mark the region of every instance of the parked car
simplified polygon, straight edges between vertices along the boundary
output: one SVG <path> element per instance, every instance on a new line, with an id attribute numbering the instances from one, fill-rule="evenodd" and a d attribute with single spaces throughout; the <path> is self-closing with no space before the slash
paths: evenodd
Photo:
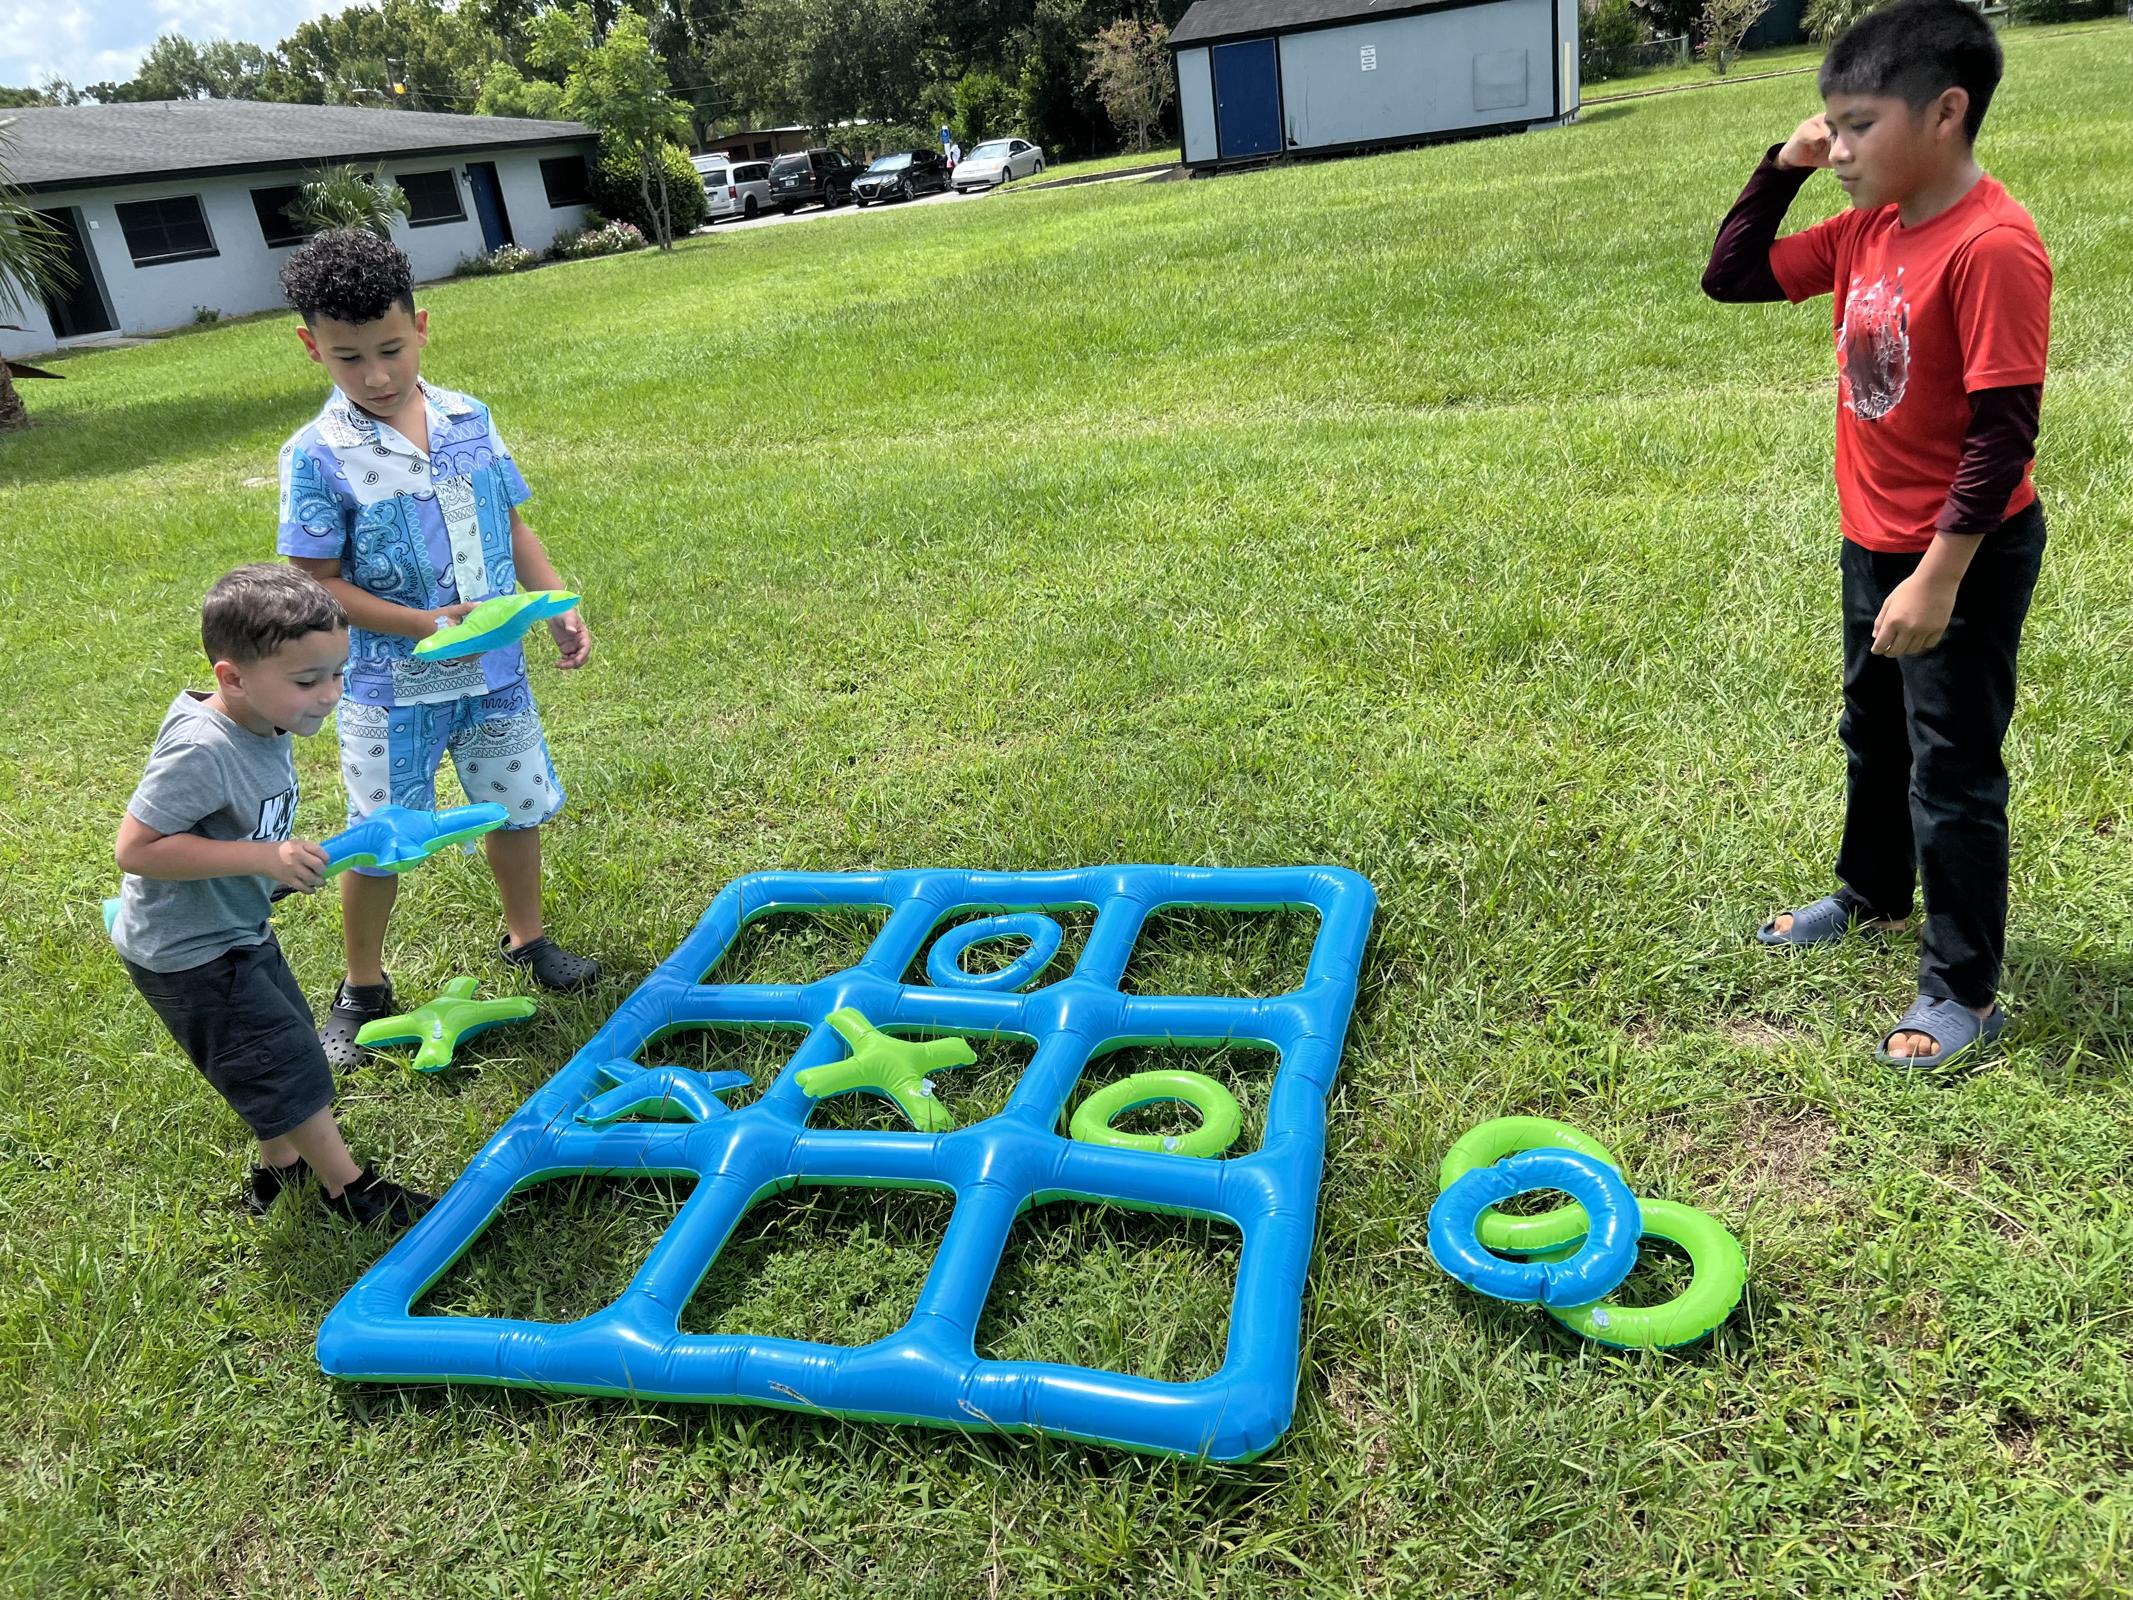
<path id="1" fill-rule="evenodd" d="M 771 204 L 768 162 L 736 161 L 723 154 L 691 157 L 703 183 L 707 204 L 707 220 L 714 223 L 731 217 L 752 218 Z"/>
<path id="2" fill-rule="evenodd" d="M 959 194 L 972 188 L 991 187 L 1044 170 L 1045 163 L 1042 148 L 1020 138 L 1005 138 L 982 143 L 968 153 L 953 170 L 951 181 Z"/>
<path id="3" fill-rule="evenodd" d="M 945 191 L 949 184 L 949 173 L 944 159 L 938 151 L 924 149 L 883 155 L 854 180 L 852 191 L 854 200 L 861 206 L 877 201 L 914 198 L 921 193 Z"/>
<path id="4" fill-rule="evenodd" d="M 829 149 L 815 149 L 778 156 L 769 166 L 771 201 L 779 211 L 789 214 L 807 204 L 821 204 L 826 209 L 849 202 L 852 197 L 852 184 L 860 169 L 842 152 Z"/>

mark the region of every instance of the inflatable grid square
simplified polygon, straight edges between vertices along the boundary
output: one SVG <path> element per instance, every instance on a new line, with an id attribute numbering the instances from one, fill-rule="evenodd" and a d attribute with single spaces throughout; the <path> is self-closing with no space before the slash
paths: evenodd
<path id="1" fill-rule="evenodd" d="M 730 883 L 687 937 L 573 1057 L 509 1119 L 434 1207 L 329 1312 L 316 1343 L 321 1366 L 334 1377 L 377 1382 L 470 1382 L 672 1401 L 744 1402 L 866 1419 L 1045 1434 L 1211 1460 L 1246 1460 L 1267 1450 L 1292 1421 L 1298 1380 L 1301 1309 L 1324 1155 L 1326 1101 L 1337 1075 L 1376 895 L 1364 878 L 1335 868 L 1220 869 L 1116 866 L 1057 872 L 759 873 Z M 1206 1378 L 1180 1384 L 1066 1364 L 980 1359 L 974 1334 L 1011 1228 L 1022 1211 L 1059 1198 L 1208 1217 L 1234 1225 L 1242 1240 L 1223 1366 Z M 910 1319 L 891 1336 L 856 1348 L 768 1337 L 681 1333 L 677 1321 L 717 1252 L 756 1201 L 803 1182 L 952 1189 L 955 1207 Z M 694 1178 L 694 1189 L 618 1299 L 572 1323 L 411 1314 L 411 1308 L 470 1246 L 515 1191 L 559 1176 L 651 1174 Z M 1251 1042 L 1278 1052 L 1260 1149 L 1228 1160 L 1098 1146 L 1055 1131 L 1086 1063 L 1122 1045 L 1219 1045 Z M 1000 1113 L 944 1134 L 807 1128 L 813 1101 L 793 1082 L 798 1071 L 845 1058 L 845 1043 L 824 1019 L 848 1005 L 887 1031 L 1027 1037 L 1036 1050 Z M 1267 999 L 1121 993 L 1120 980 L 1149 913 L 1178 907 L 1317 911 L 1319 923 L 1301 988 Z M 937 929 L 971 914 L 1095 908 L 1094 923 L 1071 975 L 1028 994 L 900 981 Z M 860 963 L 806 985 L 702 983 L 753 920 L 775 912 L 888 911 Z M 717 1102 L 714 1075 L 633 1060 L 660 1034 L 688 1026 L 806 1028 L 806 1039 L 757 1101 L 733 1112 Z M 638 1085 L 693 1121 L 589 1123 L 586 1107 Z"/>

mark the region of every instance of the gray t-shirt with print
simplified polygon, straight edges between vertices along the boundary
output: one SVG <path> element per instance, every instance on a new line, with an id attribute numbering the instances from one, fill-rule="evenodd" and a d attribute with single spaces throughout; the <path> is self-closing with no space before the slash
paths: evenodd
<path id="1" fill-rule="evenodd" d="M 174 700 L 158 733 L 147 767 L 127 809 L 134 818 L 161 835 L 188 833 L 215 840 L 285 840 L 291 837 L 298 796 L 290 734 L 254 735 L 207 703 L 207 696 L 188 689 Z M 141 968 L 169 973 L 205 964 L 232 949 L 266 941 L 273 879 L 253 874 L 188 881 L 151 879 L 125 874 L 112 938 L 123 956 Z"/>

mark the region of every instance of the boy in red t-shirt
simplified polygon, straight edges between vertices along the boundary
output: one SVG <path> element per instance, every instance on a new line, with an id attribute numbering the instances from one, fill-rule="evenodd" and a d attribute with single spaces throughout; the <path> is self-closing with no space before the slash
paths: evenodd
<path id="1" fill-rule="evenodd" d="M 2030 478 L 2045 369 L 2052 268 L 2029 215 L 1975 162 L 1972 145 L 2002 71 L 1992 28 L 1964 0 L 1901 0 L 1864 18 L 1833 43 L 1818 76 L 1825 109 L 1768 152 L 1723 223 L 1702 283 L 1714 300 L 1795 301 L 1834 293 L 1839 380 L 1835 467 L 1842 523 L 1844 699 L 1840 732 L 1849 771 L 1836 894 L 1768 921 L 1757 935 L 1765 945 L 1798 947 L 1901 928 L 1921 880 L 1925 907 L 1917 1000 L 1885 1040 L 1878 1058 L 1895 1065 L 1943 1064 L 2000 1033 L 2006 1018 L 1995 998 L 2002 966 L 2008 878 L 2007 775 L 2000 750 L 2014 707 L 2018 644 L 2045 546 L 2044 522 Z M 1819 167 L 1833 167 L 1852 209 L 1780 240 L 1775 234 L 1793 197 Z"/>

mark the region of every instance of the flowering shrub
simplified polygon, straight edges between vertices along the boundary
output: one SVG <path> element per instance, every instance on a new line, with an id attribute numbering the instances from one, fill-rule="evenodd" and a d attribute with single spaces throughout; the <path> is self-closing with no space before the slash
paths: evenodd
<path id="1" fill-rule="evenodd" d="M 549 248 L 549 258 L 559 260 L 581 259 L 641 249 L 647 246 L 647 239 L 635 224 L 618 219 L 599 223 L 595 226 L 559 233 Z"/>
<path id="2" fill-rule="evenodd" d="M 481 276 L 513 273 L 537 264 L 539 259 L 531 252 L 516 244 L 505 244 L 492 252 L 463 257 L 455 269 L 456 276 Z"/>

